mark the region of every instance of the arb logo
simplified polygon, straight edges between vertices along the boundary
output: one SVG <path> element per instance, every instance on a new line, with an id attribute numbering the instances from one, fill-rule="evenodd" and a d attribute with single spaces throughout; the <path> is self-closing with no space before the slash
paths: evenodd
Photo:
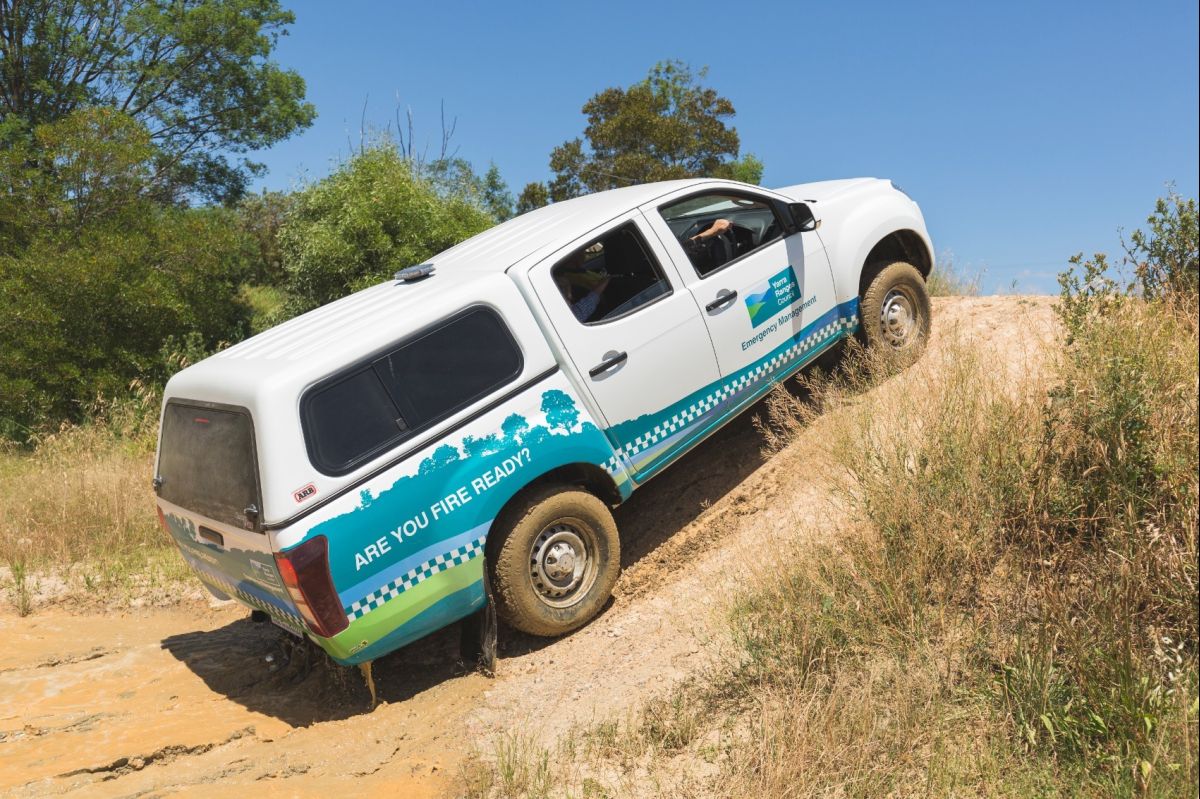
<path id="1" fill-rule="evenodd" d="M 300 503 L 315 495 L 317 491 L 315 485 L 311 483 L 298 490 L 293 493 L 294 498 L 297 503 Z"/>

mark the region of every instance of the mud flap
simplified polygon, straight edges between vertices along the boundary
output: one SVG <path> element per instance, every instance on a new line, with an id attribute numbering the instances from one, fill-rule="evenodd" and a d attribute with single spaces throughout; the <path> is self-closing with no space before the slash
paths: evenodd
<path id="1" fill-rule="evenodd" d="M 461 626 L 460 649 L 460 656 L 464 664 L 473 664 L 486 676 L 491 677 L 495 676 L 495 669 L 498 635 L 494 601 L 486 568 L 483 577 L 486 603 L 482 609 L 464 619 Z"/>

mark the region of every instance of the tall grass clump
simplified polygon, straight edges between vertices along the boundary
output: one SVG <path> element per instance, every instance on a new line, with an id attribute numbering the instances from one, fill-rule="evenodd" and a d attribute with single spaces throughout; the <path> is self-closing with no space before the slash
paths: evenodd
<path id="1" fill-rule="evenodd" d="M 901 552 L 900 567 L 928 592 L 926 608 L 944 612 L 949 594 L 937 587 L 948 580 L 961 591 L 959 604 L 982 631 L 982 666 L 996 674 L 995 694 L 1016 739 L 1090 794 L 1184 795 L 1197 790 L 1197 451 L 1196 211 L 1194 201 L 1160 201 L 1147 233 L 1135 232 L 1125 262 L 1134 265 L 1134 282 L 1120 287 L 1103 256 L 1073 259 L 1073 269 L 1063 276 L 1059 313 L 1065 337 L 1056 381 L 1035 419 L 1026 404 L 985 387 L 989 399 L 979 404 L 978 389 L 952 386 L 962 421 L 946 422 L 936 402 L 903 437 L 925 438 L 930 448 L 915 447 L 903 456 L 917 468 L 901 469 L 899 451 L 868 439 L 852 463 L 857 507 L 880 532 L 884 552 Z M 909 559 L 904 552 L 926 546 L 963 554 L 942 575 L 921 569 L 928 555 Z M 970 608 L 969 596 L 991 597 L 992 608 Z M 896 510 L 896 496 L 911 510 Z"/>
<path id="2" fill-rule="evenodd" d="M 835 535 L 792 548 L 773 546 L 769 567 L 735 594 L 730 607 L 728 657 L 713 672 L 678 690 L 687 714 L 685 735 L 672 735 L 669 717 L 656 717 L 658 738 L 685 741 L 682 751 L 720 767 L 701 793 L 726 796 L 1195 796 L 1200 787 L 1197 540 L 1200 371 L 1197 360 L 1196 204 L 1171 195 L 1130 240 L 1125 260 L 1132 278 L 1122 285 L 1104 256 L 1074 259 L 1056 308 L 1061 336 L 1048 368 L 1030 373 L 996 369 L 997 354 L 940 327 L 940 339 L 917 364 L 901 372 L 884 356 L 851 348 L 840 370 L 807 378 L 804 392 L 775 392 L 762 432 L 776 450 L 807 430 L 817 434 L 822 455 L 841 507 Z M 679 751 L 616 761 L 626 780 L 669 787 L 637 791 L 637 795 L 672 795 Z M 609 731 L 608 737 L 636 742 L 641 728 L 634 721 Z M 615 767 L 611 760 L 588 767 L 600 774 Z"/>
<path id="3" fill-rule="evenodd" d="M 1002 660 L 1002 692 L 1010 717 L 1029 745 L 1063 762 L 1078 764 L 1099 788 L 1151 796 L 1197 792 L 1197 553 L 1198 387 L 1196 295 L 1196 203 L 1173 196 L 1160 201 L 1146 231 L 1135 232 L 1125 262 L 1134 266 L 1134 282 L 1120 287 L 1103 255 L 1073 258 L 1073 270 L 1063 275 L 1060 313 L 1066 336 L 1059 377 L 1044 414 L 1040 452 L 1025 512 L 1010 525 L 1014 550 L 1024 556 L 1029 580 L 1020 595 L 1013 650 Z"/>
<path id="4" fill-rule="evenodd" d="M 19 611 L 29 613 L 39 586 L 50 596 L 72 596 L 108 601 L 120 598 L 122 589 L 146 587 L 162 580 L 180 578 L 186 572 L 168 550 L 165 535 L 157 523 L 150 483 L 157 425 L 158 392 L 137 386 L 127 399 L 92 407 L 89 422 L 35 435 L 29 445 L 0 448 L 0 477 L 5 489 L 0 495 L 0 567 L 7 567 L 11 578 L 11 595 Z"/>
<path id="5" fill-rule="evenodd" d="M 966 272 L 956 264 L 949 253 L 945 253 L 938 257 L 936 268 L 932 270 L 927 279 L 927 290 L 931 296 L 977 296 L 980 292 L 983 275 L 981 270 L 972 274 Z"/>
<path id="6" fill-rule="evenodd" d="M 854 524 L 837 550 L 800 558 L 769 589 L 750 589 L 734 608 L 734 638 L 743 655 L 740 677 L 808 708 L 843 707 L 836 728 L 850 733 L 844 692 L 873 684 L 888 707 L 858 710 L 857 716 L 883 714 L 929 744 L 924 750 L 885 744 L 869 724 L 853 748 L 920 757 L 931 774 L 954 760 L 958 779 L 977 780 L 994 792 L 1162 796 L 1195 795 L 1197 788 L 1197 544 L 1198 400 L 1195 203 L 1173 196 L 1159 203 L 1146 231 L 1133 233 L 1125 256 L 1134 280 L 1121 286 L 1104 256 L 1073 259 L 1057 309 L 1064 336 L 1050 383 L 1005 381 L 964 342 L 946 342 L 903 378 L 905 387 L 863 399 L 862 391 L 893 376 L 891 367 L 873 354 L 852 355 L 844 375 L 810 381 L 808 397 L 775 396 L 767 432 L 779 441 L 837 409 L 831 447 Z M 742 763 L 738 790 L 770 790 L 800 784 L 795 746 L 770 746 Z M 814 792 L 874 776 L 873 790 L 913 790 L 899 765 L 882 770 L 869 758 L 861 768 Z M 976 731 L 980 746 L 948 755 L 935 731 L 989 709 Z M 762 733 L 775 742 L 811 739 L 784 719 Z M 917 696 L 926 697 L 922 724 L 904 723 Z M 788 777 L 765 785 L 760 776 L 773 772 Z"/>

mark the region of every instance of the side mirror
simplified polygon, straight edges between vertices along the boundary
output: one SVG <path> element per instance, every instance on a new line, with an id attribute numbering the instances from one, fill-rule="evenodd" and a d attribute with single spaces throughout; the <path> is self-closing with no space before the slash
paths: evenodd
<path id="1" fill-rule="evenodd" d="M 788 207 L 795 229 L 800 232 L 814 231 L 820 227 L 820 220 L 816 218 L 814 213 L 807 203 L 798 202 L 796 203 L 790 203 Z"/>

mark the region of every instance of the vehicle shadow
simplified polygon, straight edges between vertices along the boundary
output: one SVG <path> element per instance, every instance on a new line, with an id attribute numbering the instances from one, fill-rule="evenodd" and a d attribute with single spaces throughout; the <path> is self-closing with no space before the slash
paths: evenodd
<path id="1" fill-rule="evenodd" d="M 299 727 L 371 712 L 370 696 L 359 670 L 339 666 L 317 648 L 271 625 L 244 618 L 214 630 L 184 633 L 164 639 L 161 646 L 203 680 L 209 688 L 250 709 Z M 648 483 L 614 513 L 622 539 L 622 569 L 627 569 L 653 554 L 709 507 L 731 492 L 766 461 L 763 438 L 756 430 L 755 419 L 766 415 L 765 399 L 753 406 Z M 380 702 L 404 702 L 446 682 L 475 672 L 474 664 L 463 663 L 460 648 L 461 622 L 447 627 L 373 662 L 373 672 Z M 499 671 L 503 671 L 505 658 L 531 653 L 554 644 L 556 639 L 533 637 L 501 625 L 499 633 Z M 784 385 L 793 395 L 805 400 L 807 391 L 793 379 Z M 589 625 L 602 621 L 612 603 Z"/>
<path id="2" fill-rule="evenodd" d="M 370 690 L 358 669 L 339 666 L 314 646 L 266 622 L 255 622 L 246 617 L 214 630 L 190 632 L 165 638 L 160 645 L 218 693 L 250 710 L 274 717 L 296 728 L 371 712 Z M 440 684 L 474 671 L 459 660 L 459 624 L 454 624 L 373 663 L 373 674 L 379 702 L 404 702 Z"/>

